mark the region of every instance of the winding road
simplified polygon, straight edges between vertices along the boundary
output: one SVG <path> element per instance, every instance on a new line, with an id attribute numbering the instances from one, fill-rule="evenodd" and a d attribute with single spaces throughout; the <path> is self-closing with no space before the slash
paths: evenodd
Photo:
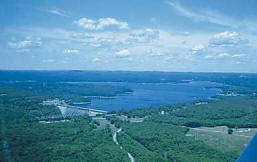
<path id="1" fill-rule="evenodd" d="M 116 131 L 115 132 L 113 135 L 113 139 L 114 143 L 120 146 L 120 149 L 123 149 L 121 145 L 118 143 L 117 138 L 117 133 L 121 132 L 123 130 L 120 128 Z M 127 153 L 129 158 L 131 162 L 135 162 L 135 160 L 133 156 L 128 152 Z"/>

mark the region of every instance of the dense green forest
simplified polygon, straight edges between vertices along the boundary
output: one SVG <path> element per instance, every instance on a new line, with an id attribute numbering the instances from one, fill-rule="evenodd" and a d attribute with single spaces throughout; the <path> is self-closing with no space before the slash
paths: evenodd
<path id="1" fill-rule="evenodd" d="M 210 147 L 199 141 L 196 141 L 190 138 L 185 136 L 185 135 L 188 130 L 189 129 L 169 124 L 161 123 L 163 124 L 152 122 L 145 122 L 141 123 L 132 123 L 125 126 L 124 127 L 125 132 L 133 139 L 142 145 L 146 149 L 150 152 L 157 154 L 165 160 L 170 161 L 227 161 L 233 159 L 230 155 L 222 153 L 218 151 L 213 149 Z M 137 151 L 133 154 L 137 157 Z M 157 157 L 159 156 L 154 156 Z"/>
<path id="2" fill-rule="evenodd" d="M 22 122 L 22 121 L 14 123 L 10 122 L 5 124 L 6 130 L 5 135 L 8 142 L 11 156 L 11 160 L 16 161 L 98 161 L 102 161 L 106 159 L 110 159 L 110 161 L 129 161 L 126 153 L 119 149 L 119 147 L 113 143 L 112 138 L 112 134 L 111 130 L 107 128 L 99 130 L 98 131 L 97 126 L 92 123 L 90 118 L 86 117 L 72 117 L 69 121 L 56 123 L 41 123 L 33 121 L 34 122 Z"/>

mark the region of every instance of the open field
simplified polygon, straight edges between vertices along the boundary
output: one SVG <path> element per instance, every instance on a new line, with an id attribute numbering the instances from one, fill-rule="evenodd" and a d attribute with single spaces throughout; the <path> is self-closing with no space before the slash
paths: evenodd
<path id="1" fill-rule="evenodd" d="M 225 126 L 220 126 L 218 127 L 214 127 L 212 128 L 208 127 L 190 128 L 186 136 L 194 138 L 196 140 L 200 140 L 216 149 L 217 149 L 223 152 L 231 152 L 240 150 L 244 150 L 243 149 L 255 134 L 257 130 L 256 128 L 247 128 L 233 129 L 233 134 L 228 134 L 228 128 Z"/>

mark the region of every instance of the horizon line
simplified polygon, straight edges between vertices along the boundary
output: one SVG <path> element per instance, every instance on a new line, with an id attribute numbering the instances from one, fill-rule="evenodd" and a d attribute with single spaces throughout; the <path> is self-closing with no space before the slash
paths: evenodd
<path id="1" fill-rule="evenodd" d="M 0 72 L 5 71 L 20 71 L 18 72 L 25 71 L 29 71 L 48 72 L 52 71 L 59 72 L 66 72 L 75 71 L 80 72 L 78 71 L 85 72 L 153 72 L 170 73 L 212 73 L 229 74 L 257 74 L 257 72 L 239 72 L 233 71 L 229 72 L 223 71 L 171 71 L 153 70 L 91 70 L 73 69 L 0 69 Z"/>

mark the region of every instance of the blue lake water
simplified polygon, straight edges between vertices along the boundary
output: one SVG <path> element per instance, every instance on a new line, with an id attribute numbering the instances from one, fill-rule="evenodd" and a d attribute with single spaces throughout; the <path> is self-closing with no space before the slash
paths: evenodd
<path id="1" fill-rule="evenodd" d="M 133 93 L 125 94 L 120 94 L 112 98 L 91 97 L 92 102 L 87 104 L 79 104 L 79 106 L 105 110 L 109 111 L 125 109 L 133 109 L 145 107 L 152 107 L 173 104 L 190 102 L 207 99 L 220 93 L 220 89 L 214 87 L 222 87 L 225 85 L 241 85 L 255 87 L 257 83 L 257 74 L 238 74 L 230 73 L 232 74 L 216 73 L 178 73 L 156 72 L 111 72 L 89 71 L 0 71 L 0 83 L 11 83 L 15 84 L 20 82 L 24 82 L 28 83 L 33 82 L 49 82 L 58 83 L 56 82 L 79 84 L 84 83 L 88 84 L 121 85 L 127 87 L 133 90 Z"/>
<path id="2" fill-rule="evenodd" d="M 83 107 L 88 107 L 98 109 L 110 111 L 114 110 L 129 109 L 158 106 L 172 104 L 189 102 L 207 99 L 218 94 L 221 90 L 215 87 L 223 85 L 217 83 L 205 81 L 196 81 L 198 82 L 180 83 L 122 83 L 109 82 L 108 84 L 118 85 L 117 84 L 126 86 L 133 90 L 133 93 L 122 94 L 118 95 L 113 98 L 91 97 L 91 103 L 77 105 Z M 107 84 L 105 83 L 91 83 L 94 84 Z"/>

